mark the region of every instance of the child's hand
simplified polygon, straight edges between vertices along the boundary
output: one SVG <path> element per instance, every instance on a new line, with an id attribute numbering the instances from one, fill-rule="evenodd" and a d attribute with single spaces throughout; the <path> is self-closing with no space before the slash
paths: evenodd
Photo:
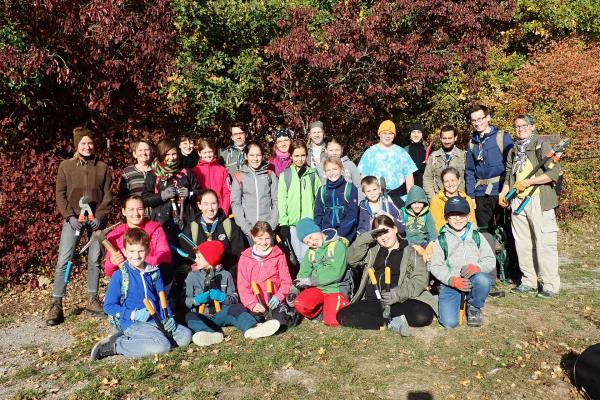
<path id="1" fill-rule="evenodd" d="M 223 291 L 216 289 L 211 289 L 209 293 L 210 293 L 210 298 L 213 300 L 215 300 L 222 303 L 223 302 L 226 300 L 226 295 Z"/>
<path id="2" fill-rule="evenodd" d="M 298 287 L 299 288 L 304 288 L 308 287 L 313 286 L 312 280 L 308 277 L 304 277 L 306 278 L 299 278 L 294 281 L 294 286 Z"/>
<path id="3" fill-rule="evenodd" d="M 279 305 L 280 304 L 280 300 L 276 297 L 274 296 L 269 300 L 268 305 L 269 309 L 272 310 L 276 309 Z"/>
<path id="4" fill-rule="evenodd" d="M 176 323 L 172 316 L 170 317 L 165 321 L 164 326 L 165 331 L 172 333 L 176 330 Z"/>
<path id="5" fill-rule="evenodd" d="M 266 310 L 260 303 L 258 303 L 253 307 L 252 312 L 259 314 L 263 314 L 267 311 Z"/>
<path id="6" fill-rule="evenodd" d="M 110 258 L 111 263 L 114 265 L 119 265 L 125 262 L 125 258 L 121 252 L 119 250 L 119 252 L 112 254 L 114 253 L 111 253 Z"/>
<path id="7" fill-rule="evenodd" d="M 426 263 L 431 259 L 433 251 L 433 242 L 429 242 L 424 251 L 423 258 L 424 262 Z"/>
<path id="8" fill-rule="evenodd" d="M 149 312 L 145 309 L 137 309 L 132 312 L 132 316 L 131 319 L 138 322 L 147 322 L 150 316 Z"/>
<path id="9" fill-rule="evenodd" d="M 413 246 L 415 250 L 420 256 L 424 257 L 425 251 L 425 249 L 419 245 L 413 245 Z"/>
<path id="10" fill-rule="evenodd" d="M 383 234 L 387 233 L 388 232 L 388 228 L 386 227 L 382 227 L 377 229 L 372 230 L 369 232 L 374 239 L 376 239 Z"/>

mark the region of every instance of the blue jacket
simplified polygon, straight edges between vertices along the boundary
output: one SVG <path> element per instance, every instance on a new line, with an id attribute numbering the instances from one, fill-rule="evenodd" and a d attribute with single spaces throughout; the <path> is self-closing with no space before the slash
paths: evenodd
<path id="1" fill-rule="evenodd" d="M 499 191 L 503 184 L 504 178 L 506 161 L 508 153 L 513 146 L 513 141 L 509 134 L 503 131 L 503 143 L 504 149 L 502 153 L 499 149 L 496 136 L 499 131 L 496 127 L 491 126 L 491 131 L 481 139 L 476 131 L 473 135 L 471 141 L 467 146 L 465 176 L 465 186 L 466 192 L 471 198 L 484 196 L 486 191 L 486 185 L 481 185 L 475 188 L 476 181 L 479 179 L 487 179 L 496 177 L 500 177 L 500 181 L 493 184 L 491 195 L 498 195 Z M 483 142 L 483 160 L 476 160 L 479 156 L 479 144 Z"/>
<path id="2" fill-rule="evenodd" d="M 161 310 L 158 292 L 164 290 L 164 285 L 158 267 L 147 265 L 143 272 L 132 267 L 126 261 L 125 266 L 129 275 L 129 283 L 126 297 L 121 302 L 122 273 L 120 269 L 114 272 L 108 286 L 104 301 L 103 309 L 107 314 L 119 317 L 120 329 L 124 331 L 135 322 L 131 320 L 132 312 L 139 309 L 145 309 L 144 298 L 148 298 L 151 302 L 157 314 L 162 320 L 166 319 Z M 157 277 L 154 283 L 151 275 L 154 271 L 158 272 Z M 167 313 L 171 315 L 169 308 Z M 150 316 L 148 320 L 153 319 Z"/>
<path id="3" fill-rule="evenodd" d="M 320 187 L 316 194 L 316 198 L 314 214 L 314 220 L 321 230 L 330 229 L 336 229 L 339 236 L 346 238 L 349 242 L 353 241 L 356 235 L 356 230 L 358 219 L 358 192 L 356 187 L 352 183 L 347 201 L 344 196 L 344 192 L 346 187 L 346 180 L 341 176 L 337 181 L 333 182 L 327 180 L 326 184 Z"/>
<path id="4" fill-rule="evenodd" d="M 404 238 L 405 232 L 405 222 L 402 213 L 389 197 L 380 196 L 379 200 L 380 206 L 380 212 L 389 214 L 394 221 L 398 229 L 398 231 Z M 372 221 L 374 217 L 373 213 L 367 199 L 366 198 L 359 203 L 359 220 L 357 230 L 358 235 L 370 231 L 372 228 Z"/>

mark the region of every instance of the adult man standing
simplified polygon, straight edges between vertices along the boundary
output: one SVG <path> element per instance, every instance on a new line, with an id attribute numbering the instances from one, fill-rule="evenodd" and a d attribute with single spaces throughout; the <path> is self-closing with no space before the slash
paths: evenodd
<path id="1" fill-rule="evenodd" d="M 509 202 L 512 210 L 511 224 L 521 271 L 523 275 L 519 286 L 510 290 L 512 293 L 525 294 L 538 292 L 538 274 L 543 283 L 543 289 L 537 297 L 550 298 L 558 295 L 560 284 L 557 243 L 558 228 L 554 210 L 558 203 L 557 195 L 553 187 L 560 175 L 560 165 L 548 166 L 553 161 L 549 160 L 538 170 L 533 177 L 526 179 L 526 177 L 548 152 L 552 150 L 549 144 L 540 141 L 535 129 L 535 120 L 530 115 L 520 115 L 515 119 L 516 140 L 515 145 L 508 156 L 506 166 L 506 179 L 498 199 L 501 205 L 508 206 L 505 197 L 511 187 L 517 189 L 518 195 Z M 518 215 L 514 213 L 528 197 L 528 203 Z"/>
<path id="2" fill-rule="evenodd" d="M 315 168 L 321 168 L 324 160 L 326 156 L 326 147 L 324 141 L 324 124 L 320 121 L 314 121 L 309 124 L 309 139 L 307 145 L 308 146 L 307 163 L 310 167 Z"/>
<path id="3" fill-rule="evenodd" d="M 457 148 L 455 144 L 458 136 L 458 132 L 453 126 L 445 125 L 440 129 L 441 148 L 431 153 L 428 159 L 423 176 L 423 188 L 428 196 L 429 202 L 443 187 L 440 175 L 445 168 L 452 167 L 456 168 L 459 172 L 461 177 L 464 177 L 466 151 Z M 459 190 L 464 191 L 465 187 L 464 178 L 461 178 L 459 185 Z"/>
<path id="4" fill-rule="evenodd" d="M 235 173 L 244 163 L 244 158 L 243 151 L 246 145 L 246 130 L 244 122 L 234 122 L 229 126 L 229 130 L 233 144 L 219 151 L 219 160 L 222 165 L 225 166 L 229 174 Z"/>

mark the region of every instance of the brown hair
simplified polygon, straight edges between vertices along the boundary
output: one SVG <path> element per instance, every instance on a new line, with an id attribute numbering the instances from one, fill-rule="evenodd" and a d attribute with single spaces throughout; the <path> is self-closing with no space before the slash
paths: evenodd
<path id="1" fill-rule="evenodd" d="M 217 203 L 219 199 L 217 194 L 214 190 L 207 188 L 208 189 L 204 189 L 199 192 L 195 199 L 196 204 L 197 203 L 201 202 L 202 198 L 207 195 L 210 194 L 214 195 L 214 196 L 217 201 Z"/>
<path id="2" fill-rule="evenodd" d="M 148 249 L 149 247 L 150 239 L 147 233 L 143 229 L 137 228 L 131 228 L 127 230 L 124 236 L 124 244 L 126 248 L 128 244 L 129 245 L 141 245 Z"/>
<path id="3" fill-rule="evenodd" d="M 327 148 L 330 143 L 338 144 L 341 148 L 343 154 L 344 148 L 344 147 L 343 143 L 339 140 L 333 137 L 332 136 L 327 142 L 325 147 Z"/>
<path id="4" fill-rule="evenodd" d="M 372 229 L 376 229 L 383 225 L 384 226 L 391 229 L 397 228 L 397 227 L 394 222 L 389 216 L 384 214 L 381 214 L 376 216 L 373 220 L 372 225 Z"/>
<path id="5" fill-rule="evenodd" d="M 209 141 L 210 140 L 200 138 L 196 140 L 195 144 L 197 148 L 197 151 L 200 152 L 205 149 L 208 148 L 212 150 L 215 154 L 216 157 L 217 153 L 217 149 L 213 142 Z"/>
<path id="6" fill-rule="evenodd" d="M 440 128 L 440 138 L 442 134 L 442 133 L 452 131 L 455 137 L 458 136 L 458 131 L 454 126 L 450 125 L 445 125 Z"/>
<path id="7" fill-rule="evenodd" d="M 134 201 L 132 200 L 140 201 L 145 207 L 145 204 L 142 196 L 138 194 L 133 194 L 129 196 L 124 200 L 122 208 L 125 209 L 126 206 L 129 201 Z"/>
<path id="8" fill-rule="evenodd" d="M 157 158 L 159 162 L 164 162 L 165 157 L 169 150 L 174 149 L 178 150 L 177 149 L 177 145 L 172 140 L 167 138 L 168 139 L 163 139 L 157 143 L 156 150 L 156 158 Z"/>
<path id="9" fill-rule="evenodd" d="M 460 178 L 460 172 L 454 167 L 448 167 L 441 171 L 440 177 L 442 180 L 443 181 L 444 176 L 451 173 L 455 175 L 459 180 Z"/>
<path id="10" fill-rule="evenodd" d="M 151 160 L 154 153 L 154 145 L 151 141 L 142 138 L 134 141 L 131 146 L 131 150 L 134 155 L 138 148 L 140 144 L 144 143 L 148 145 L 150 149 L 150 156 Z"/>
<path id="11" fill-rule="evenodd" d="M 258 236 L 266 232 L 267 233 L 272 237 L 274 236 L 274 233 L 272 228 L 268 222 L 264 221 L 257 221 L 254 225 L 250 232 L 252 237 Z"/>
<path id="12" fill-rule="evenodd" d="M 486 116 L 490 115 L 489 110 L 486 106 L 478 104 L 474 104 L 476 105 L 471 106 L 469 112 L 469 116 L 474 113 L 479 111 L 483 111 L 484 115 L 485 116 Z"/>
<path id="13" fill-rule="evenodd" d="M 372 176 L 368 175 L 370 176 L 365 176 L 361 181 L 361 188 L 363 188 L 368 185 L 377 184 L 375 185 L 380 186 L 380 182 L 379 181 L 375 176 Z"/>
<path id="14" fill-rule="evenodd" d="M 304 149 L 307 155 L 308 153 L 308 149 L 306 144 L 303 140 L 299 139 L 297 139 L 293 141 L 292 142 L 289 149 L 289 153 L 291 156 L 296 149 Z"/>

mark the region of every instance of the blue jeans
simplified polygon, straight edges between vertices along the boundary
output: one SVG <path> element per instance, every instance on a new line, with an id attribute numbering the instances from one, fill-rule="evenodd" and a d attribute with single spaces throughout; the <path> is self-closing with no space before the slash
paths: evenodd
<path id="1" fill-rule="evenodd" d="M 211 317 L 193 312 L 188 312 L 186 315 L 186 322 L 188 326 L 192 331 L 197 332 L 203 331 L 206 332 L 213 332 L 220 331 L 219 328 L 227 326 L 234 326 L 238 329 L 243 332 L 257 325 L 257 321 L 251 314 L 247 312 L 244 306 L 239 303 L 235 304 L 222 306 L 222 310 Z"/>
<path id="2" fill-rule="evenodd" d="M 136 358 L 157 354 L 169 352 L 171 347 L 168 337 L 164 336 L 153 320 L 148 322 L 135 322 L 124 331 L 124 335 L 118 338 L 116 342 L 116 352 L 127 357 Z M 184 326 L 178 324 L 173 334 L 173 338 L 179 347 L 187 346 L 192 341 L 192 332 Z"/>
<path id="3" fill-rule="evenodd" d="M 459 312 L 462 292 L 452 287 L 442 284 L 439 293 L 439 320 L 442 325 L 447 328 L 453 328 L 458 326 L 459 322 Z M 484 308 L 485 300 L 489 293 L 493 283 L 492 277 L 486 273 L 479 273 L 472 276 L 470 280 L 473 286 L 470 292 L 465 293 L 468 304 L 479 309 Z"/>
<path id="4" fill-rule="evenodd" d="M 296 226 L 290 226 L 291 245 L 298 261 L 298 265 L 303 261 L 304 256 L 308 250 L 308 246 L 299 240 L 297 233 Z"/>
<path id="5" fill-rule="evenodd" d="M 90 227 L 86 225 L 82 228 L 80 236 L 76 236 L 75 231 L 68 222 L 64 222 L 62 229 L 60 241 L 58 258 L 55 270 L 53 294 L 53 298 L 63 298 L 66 285 L 64 281 L 67 262 L 73 258 L 76 246 L 84 232 L 87 228 L 89 234 L 88 237 L 92 237 Z M 88 295 L 95 295 L 98 291 L 102 251 L 101 250 L 101 245 L 98 240 L 94 240 L 88 250 L 87 261 L 88 259 L 87 284 Z"/>

